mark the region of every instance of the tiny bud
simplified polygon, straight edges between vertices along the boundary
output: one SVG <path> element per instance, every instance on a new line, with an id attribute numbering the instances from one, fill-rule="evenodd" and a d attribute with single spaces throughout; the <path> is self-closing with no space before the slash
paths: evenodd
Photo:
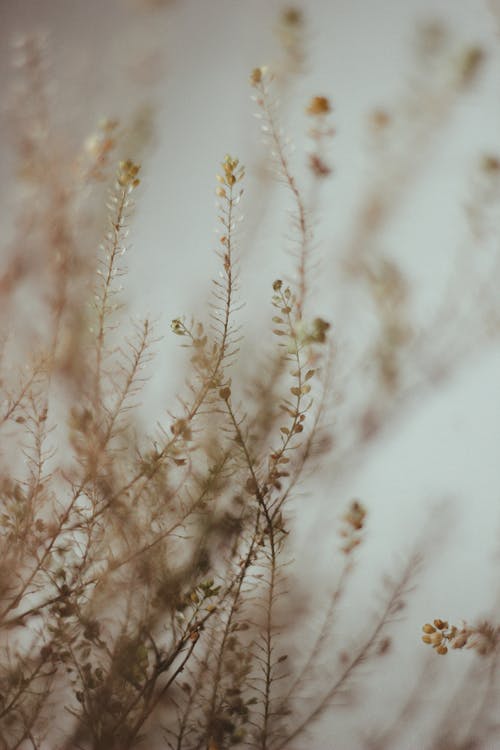
<path id="1" fill-rule="evenodd" d="M 390 123 L 391 119 L 389 114 L 385 109 L 377 108 L 371 112 L 369 120 L 371 126 L 373 130 L 378 131 L 384 130 Z"/>
<path id="2" fill-rule="evenodd" d="M 317 116 L 327 114 L 331 112 L 331 106 L 329 101 L 327 97 L 321 96 L 314 96 L 311 100 L 307 108 L 306 109 L 306 113 L 312 116 Z"/>
<path id="3" fill-rule="evenodd" d="M 488 173 L 500 173 L 500 159 L 496 156 L 491 155 L 487 155 L 482 158 L 481 164 L 482 170 Z"/>
<path id="4" fill-rule="evenodd" d="M 186 331 L 185 332 L 185 327 L 180 319 L 174 319 L 171 323 L 171 330 L 177 335 L 185 335 Z"/>
<path id="5" fill-rule="evenodd" d="M 434 626 L 439 630 L 444 630 L 448 628 L 448 622 L 440 619 L 435 619 L 434 622 Z"/>
<path id="6" fill-rule="evenodd" d="M 256 86 L 262 82 L 262 68 L 256 67 L 252 72 L 250 78 L 250 82 L 252 86 Z"/>
<path id="7" fill-rule="evenodd" d="M 454 639 L 452 646 L 455 649 L 462 649 L 466 644 L 468 639 L 468 635 L 467 633 L 463 633 L 459 635 Z"/>
<path id="8" fill-rule="evenodd" d="M 460 84 L 466 86 L 471 84 L 477 76 L 485 57 L 484 49 L 474 46 L 465 51 L 460 62 Z"/>

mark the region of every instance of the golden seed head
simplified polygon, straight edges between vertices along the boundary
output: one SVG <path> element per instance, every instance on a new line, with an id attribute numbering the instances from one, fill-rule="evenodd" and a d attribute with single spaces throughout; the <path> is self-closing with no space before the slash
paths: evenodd
<path id="1" fill-rule="evenodd" d="M 436 653 L 441 654 L 439 655 L 444 655 L 448 652 L 448 648 L 446 646 L 442 645 L 441 645 L 436 648 Z"/>
<path id="2" fill-rule="evenodd" d="M 426 623 L 422 628 L 423 632 L 427 634 L 430 634 L 435 632 L 436 628 L 432 625 L 430 623 Z"/>
<path id="3" fill-rule="evenodd" d="M 254 68 L 250 76 L 250 81 L 253 86 L 257 86 L 262 82 L 263 74 L 262 68 L 257 67 L 255 68 Z"/>
<path id="4" fill-rule="evenodd" d="M 171 325 L 171 330 L 177 335 L 185 335 L 186 331 L 185 327 L 183 323 L 179 318 L 172 320 Z"/>
<path id="5" fill-rule="evenodd" d="M 360 530 L 363 528 L 364 522 L 366 515 L 366 510 L 358 500 L 353 500 L 351 503 L 348 511 L 344 517 L 344 520 L 352 526 L 356 530 Z"/>
<path id="6" fill-rule="evenodd" d="M 239 160 L 227 154 L 224 159 L 221 165 L 224 172 L 224 176 L 218 175 L 216 177 L 219 182 L 229 187 L 231 187 L 237 182 L 241 181 L 244 176 L 244 168 L 239 165 Z M 222 197 L 226 197 L 225 193 L 217 192 Z"/>
<path id="7" fill-rule="evenodd" d="M 227 153 L 222 164 L 222 165 L 226 174 L 233 173 L 237 166 L 238 166 L 239 160 L 235 158 L 233 158 Z"/>
<path id="8" fill-rule="evenodd" d="M 431 639 L 430 635 L 423 635 L 422 637 L 422 641 L 426 644 L 431 644 Z"/>
<path id="9" fill-rule="evenodd" d="M 448 622 L 440 619 L 435 619 L 434 622 L 434 626 L 439 630 L 444 630 L 448 628 Z"/>
<path id="10" fill-rule="evenodd" d="M 141 167 L 130 160 L 120 161 L 117 178 L 119 186 L 134 188 L 139 185 L 140 181 L 137 176 Z"/>
<path id="11" fill-rule="evenodd" d="M 327 114 L 331 112 L 331 106 L 329 101 L 327 97 L 321 96 L 314 96 L 311 100 L 307 108 L 306 109 L 306 113 L 312 116 L 318 116 Z"/>

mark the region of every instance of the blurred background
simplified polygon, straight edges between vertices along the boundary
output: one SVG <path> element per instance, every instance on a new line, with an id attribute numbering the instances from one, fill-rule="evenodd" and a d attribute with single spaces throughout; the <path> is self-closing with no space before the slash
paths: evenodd
<path id="1" fill-rule="evenodd" d="M 352 738 L 392 717 L 387 712 L 411 685 L 428 652 L 420 641 L 420 625 L 436 617 L 473 621 L 492 612 L 498 598 L 500 462 L 500 354 L 498 344 L 499 218 L 500 100 L 498 7 L 479 0 L 311 0 L 291 6 L 275 0 L 20 0 L 16 3 L 0 2 L 0 85 L 5 103 L 0 148 L 0 192 L 4 240 L 8 243 L 16 194 L 11 188 L 15 162 L 8 125 L 8 96 L 13 78 L 10 43 L 21 33 L 46 32 L 51 88 L 57 120 L 75 151 L 103 117 L 116 118 L 131 130 L 129 157 L 143 162 L 142 180 L 128 258 L 127 315 L 154 317 L 161 340 L 144 400 L 143 423 L 160 420 L 184 381 L 184 360 L 169 322 L 182 314 L 202 314 L 217 270 L 216 243 L 215 175 L 226 152 L 238 156 L 247 167 L 239 245 L 242 342 L 242 368 L 255 363 L 255 350 L 269 326 L 272 280 L 293 277 L 289 216 L 290 195 L 273 180 L 268 149 L 258 121 L 248 76 L 255 66 L 268 65 L 276 72 L 276 95 L 285 138 L 290 138 L 290 162 L 312 210 L 316 264 L 310 309 L 330 322 L 336 350 L 333 369 L 334 407 L 329 414 L 336 447 L 322 457 L 321 469 L 294 500 L 294 569 L 304 608 L 319 609 L 332 578 L 331 558 L 338 546 L 336 523 L 349 499 L 359 497 L 369 511 L 366 539 L 359 551 L 358 575 L 339 629 L 348 638 L 375 611 L 382 575 L 397 569 L 419 543 L 424 557 L 416 588 L 396 630 L 394 651 L 367 689 L 371 697 L 363 714 L 364 728 L 342 717 L 345 747 L 359 747 Z M 351 257 L 362 265 L 369 255 L 389 260 L 404 278 L 405 308 L 417 343 L 402 364 L 402 387 L 385 389 L 377 437 L 356 441 L 350 432 L 354 420 L 369 418 L 363 404 L 378 403 L 370 341 L 378 335 L 376 303 L 357 278 L 362 275 Z M 327 139 L 325 159 L 332 172 L 316 185 L 307 161 L 314 147 L 307 107 L 313 96 L 327 96 L 331 104 L 330 122 L 336 133 Z M 439 663 L 441 685 L 457 682 L 475 656 L 461 652 Z M 368 210 L 377 194 L 386 195 L 390 209 L 368 241 L 362 235 Z M 423 720 L 396 747 L 422 747 L 427 729 Z M 467 58 L 480 50 L 481 69 L 467 81 Z M 377 698 L 379 680 L 384 679 L 385 699 Z"/>

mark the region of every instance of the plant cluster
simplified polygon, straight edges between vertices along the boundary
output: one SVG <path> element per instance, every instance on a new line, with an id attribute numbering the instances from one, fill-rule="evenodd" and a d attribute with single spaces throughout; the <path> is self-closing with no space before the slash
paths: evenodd
<path id="1" fill-rule="evenodd" d="M 138 746 L 192 750 L 224 750 L 235 747 L 281 750 L 303 747 L 315 722 L 325 715 L 368 661 L 375 667 L 392 650 L 392 622 L 400 617 L 422 557 L 418 550 L 386 581 L 379 611 L 348 639 L 335 637 L 336 622 L 347 594 L 369 517 L 364 500 L 346 498 L 338 516 L 335 581 L 320 620 L 297 636 L 288 564 L 292 557 L 293 499 L 306 475 L 326 458 L 338 468 L 360 453 L 406 400 L 433 383 L 439 358 L 412 326 L 408 282 L 399 265 L 382 251 L 377 239 L 393 207 L 395 185 L 413 175 L 413 152 L 407 162 L 384 151 L 388 169 L 366 199 L 343 269 L 363 289 L 376 317 L 376 332 L 360 359 L 370 359 L 368 395 L 344 421 L 328 426 L 337 393 L 332 386 L 337 324 L 314 306 L 314 208 L 318 190 L 334 172 L 328 152 L 334 132 L 330 99 L 314 94 L 306 108 L 313 150 L 308 155 L 311 196 L 301 187 L 281 123 L 275 87 L 287 83 L 262 66 L 249 76 L 267 149 L 266 163 L 288 193 L 292 209 L 288 224 L 294 273 L 270 282 L 266 364 L 257 374 L 238 366 L 243 345 L 238 319 L 241 298 L 238 254 L 240 207 L 246 171 L 235 156 L 225 155 L 216 178 L 219 268 L 205 320 L 181 315 L 170 323 L 189 360 L 184 391 L 146 435 L 139 426 L 140 398 L 157 338 L 150 319 L 130 327 L 121 315 L 129 226 L 140 190 L 140 165 L 119 155 L 124 133 L 116 120 L 105 120 L 76 153 L 53 121 L 43 45 L 33 36 L 18 45 L 22 95 L 13 113 L 23 191 L 15 233 L 0 274 L 1 369 L 0 534 L 0 749 L 121 750 Z M 424 116 L 409 141 L 419 148 L 477 74 L 483 58 L 481 49 L 467 46 L 451 76 L 417 92 Z M 437 619 L 424 627 L 423 641 L 441 654 L 466 647 L 493 661 L 498 653 L 498 629 L 487 623 L 459 628 Z M 289 77 L 303 65 L 303 13 L 288 8 L 279 24 Z M 373 136 L 381 139 L 394 121 L 382 108 L 372 115 Z M 440 52 L 436 29 L 424 32 L 432 66 Z M 498 177 L 498 157 L 485 158 L 481 173 L 493 181 Z M 450 298 L 439 312 L 444 336 L 448 332 Z M 28 325 L 24 313 L 28 300 L 36 312 Z M 459 362 L 464 348 L 451 352 Z"/>

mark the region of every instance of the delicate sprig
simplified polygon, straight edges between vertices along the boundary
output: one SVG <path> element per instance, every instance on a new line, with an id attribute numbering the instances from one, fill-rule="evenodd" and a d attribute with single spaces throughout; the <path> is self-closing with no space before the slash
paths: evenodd
<path id="1" fill-rule="evenodd" d="M 307 293 L 310 283 L 309 268 L 312 238 L 312 232 L 305 204 L 296 179 L 291 170 L 290 161 L 287 145 L 276 111 L 276 104 L 272 97 L 270 89 L 272 76 L 266 67 L 253 69 L 250 79 L 250 83 L 256 90 L 255 100 L 260 110 L 263 121 L 262 130 L 265 136 L 269 139 L 275 165 L 279 179 L 283 181 L 292 193 L 294 204 L 294 210 L 292 222 L 298 236 L 297 298 L 297 315 L 300 320 L 302 316 Z"/>
<path id="2" fill-rule="evenodd" d="M 112 302 L 113 297 L 117 294 L 116 279 L 123 275 L 124 270 L 118 262 L 126 250 L 125 242 L 127 234 L 127 222 L 133 207 L 131 195 L 140 183 L 138 176 L 140 167 L 128 159 L 120 163 L 116 176 L 116 180 L 114 188 L 110 194 L 108 207 L 110 211 L 109 226 L 105 242 L 101 247 L 103 255 L 99 262 L 98 274 L 99 278 L 96 291 L 95 302 L 97 321 L 95 334 L 96 342 L 95 388 L 94 401 L 96 410 L 100 407 L 102 382 L 102 362 L 105 355 L 105 342 L 107 330 L 110 324 L 109 318 L 118 308 Z"/>

